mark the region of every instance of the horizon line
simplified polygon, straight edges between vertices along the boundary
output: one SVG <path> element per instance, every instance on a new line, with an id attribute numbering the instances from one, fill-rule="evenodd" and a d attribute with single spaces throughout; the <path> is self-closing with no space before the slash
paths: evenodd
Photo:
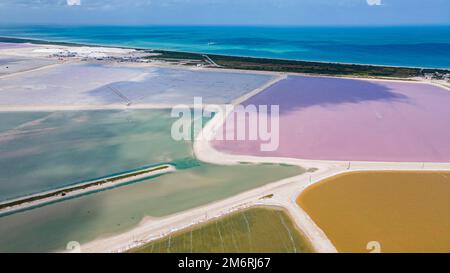
<path id="1" fill-rule="evenodd" d="M 335 28 L 344 27 L 450 27 L 450 23 L 446 24 L 377 24 L 358 24 L 360 25 L 352 24 L 322 24 L 324 25 L 318 24 L 248 24 L 160 24 L 156 23 L 146 24 L 132 24 L 134 23 L 126 24 L 108 24 L 78 23 L 7 23 L 0 22 L 0 26 L 4 27 L 11 26 L 44 26 L 48 27 L 71 26 L 83 26 L 90 27 L 88 26 L 121 27 L 271 27 L 275 28 L 280 27 L 306 28 L 311 27 L 326 27 L 330 28 L 337 27 Z"/>

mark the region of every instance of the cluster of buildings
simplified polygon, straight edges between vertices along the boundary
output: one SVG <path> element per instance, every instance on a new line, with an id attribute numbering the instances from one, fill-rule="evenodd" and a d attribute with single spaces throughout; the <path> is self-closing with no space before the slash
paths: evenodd
<path id="1" fill-rule="evenodd" d="M 167 57 L 163 58 L 153 58 L 161 55 L 161 53 L 157 53 L 151 50 L 141 50 L 117 48 L 91 47 L 66 47 L 64 48 L 48 48 L 35 50 L 36 52 L 49 54 L 50 57 L 59 59 L 59 60 L 63 61 L 70 58 L 76 58 L 82 61 L 102 61 L 107 62 L 130 63 L 140 63 L 163 62 L 167 64 L 180 65 L 195 66 L 199 68 L 206 66 L 220 67 L 212 61 L 208 56 L 204 55 L 202 59 L 176 58 Z"/>
<path id="2" fill-rule="evenodd" d="M 446 73 L 439 72 L 429 73 L 425 73 L 424 75 L 425 79 L 430 80 L 443 80 L 449 82 L 450 82 L 450 71 Z"/>
<path id="3" fill-rule="evenodd" d="M 85 61 L 90 60 L 104 61 L 125 62 L 150 62 L 148 57 L 153 56 L 159 55 L 160 54 L 147 51 L 139 51 L 131 49 L 98 48 L 94 47 L 70 47 L 66 48 L 54 48 L 42 49 L 36 50 L 42 53 L 49 53 L 50 57 L 57 58 L 60 60 L 64 60 L 68 58 L 78 58 Z"/>

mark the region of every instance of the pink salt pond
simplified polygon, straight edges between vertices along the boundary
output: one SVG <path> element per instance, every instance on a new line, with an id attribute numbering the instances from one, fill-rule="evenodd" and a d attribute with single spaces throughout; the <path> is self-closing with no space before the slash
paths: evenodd
<path id="1" fill-rule="evenodd" d="M 280 123 L 279 146 L 275 151 L 267 152 L 261 151 L 261 141 L 229 141 L 213 141 L 213 146 L 218 150 L 234 154 L 277 157 L 284 157 L 319 160 L 368 161 L 401 162 L 450 162 L 450 91 L 429 84 L 388 81 L 378 81 L 315 77 L 291 76 L 246 101 L 243 105 L 280 105 Z"/>

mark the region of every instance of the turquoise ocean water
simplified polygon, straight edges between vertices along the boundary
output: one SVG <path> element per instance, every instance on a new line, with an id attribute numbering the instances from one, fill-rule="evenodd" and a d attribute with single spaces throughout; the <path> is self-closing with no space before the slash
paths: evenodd
<path id="1" fill-rule="evenodd" d="M 450 26 L 373 27 L 266 27 L 180 26 L 26 26 L 0 26 L 0 36 L 9 36 L 62 41 L 147 48 L 244 56 L 275 58 L 298 60 L 403 66 L 450 68 Z"/>

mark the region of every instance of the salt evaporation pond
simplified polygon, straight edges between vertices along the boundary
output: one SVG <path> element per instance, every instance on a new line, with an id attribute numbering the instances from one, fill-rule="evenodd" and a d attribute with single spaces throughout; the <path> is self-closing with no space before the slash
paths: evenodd
<path id="1" fill-rule="evenodd" d="M 304 172 L 302 168 L 280 165 L 258 165 L 216 166 L 199 162 L 193 158 L 192 142 L 175 142 L 171 137 L 170 128 L 173 122 L 169 110 L 135 110 L 123 111 L 106 111 L 1 113 L 0 134 L 0 192 L 3 200 L 13 197 L 62 186 L 82 180 L 106 175 L 148 165 L 169 162 L 177 167 L 177 172 L 92 194 L 6 216 L 0 218 L 0 252 L 44 252 L 64 249 L 69 241 L 87 242 L 96 238 L 123 232 L 137 225 L 143 218 L 164 216 L 219 200 Z"/>
<path id="2" fill-rule="evenodd" d="M 314 252 L 309 242 L 298 229 L 290 218 L 288 214 L 281 210 L 261 207 L 257 207 L 238 212 L 216 219 L 204 224 L 194 226 L 163 238 L 131 251 L 137 253 L 256 253 L 309 253 Z"/>
<path id="3" fill-rule="evenodd" d="M 214 146 L 218 149 L 230 153 L 263 156 L 271 156 L 321 160 L 412 162 L 450 162 L 450 106 L 450 91 L 433 85 L 420 83 L 392 81 L 362 80 L 322 77 L 290 76 L 289 78 L 274 85 L 246 101 L 243 105 L 280 105 L 280 132 L 278 149 L 272 152 L 263 152 L 260 148 L 261 141 L 214 141 Z"/>
<path id="4" fill-rule="evenodd" d="M 450 172 L 446 171 L 399 172 L 393 171 L 368 171 L 342 174 L 325 180 L 312 186 L 300 195 L 297 202 L 323 231 L 340 252 L 369 252 L 368 244 L 375 241 L 381 252 L 437 252 L 448 253 L 450 249 Z"/>
<path id="5" fill-rule="evenodd" d="M 175 104 L 193 104 L 195 97 L 202 97 L 204 103 L 227 103 L 265 84 L 274 77 L 269 75 L 231 72 L 214 72 L 203 70 L 196 70 L 148 67 L 90 64 L 67 64 L 38 71 L 33 71 L 24 75 L 0 80 L 0 106 L 70 106 L 83 105 L 136 104 L 168 105 Z"/>
<path id="6" fill-rule="evenodd" d="M 170 126 L 174 120 L 170 116 L 170 110 L 142 110 L 138 111 L 100 111 L 36 113 L 0 113 L 1 124 L 0 129 L 0 201 L 62 187 L 105 176 L 188 157 L 192 156 L 192 149 L 184 143 L 171 141 Z"/>
<path id="7" fill-rule="evenodd" d="M 171 174 L 117 188 L 88 195 L 43 207 L 3 217 L 0 217 L 0 252 L 37 252 L 60 251 L 64 250 L 68 242 L 75 241 L 83 243 L 99 238 L 120 233 L 126 231 L 140 223 L 143 218 L 165 216 L 227 198 L 235 195 L 282 179 L 301 174 L 303 170 L 297 167 L 281 165 L 254 165 L 220 166 L 205 164 L 195 161 L 189 161 L 189 168 L 180 170 Z"/>

